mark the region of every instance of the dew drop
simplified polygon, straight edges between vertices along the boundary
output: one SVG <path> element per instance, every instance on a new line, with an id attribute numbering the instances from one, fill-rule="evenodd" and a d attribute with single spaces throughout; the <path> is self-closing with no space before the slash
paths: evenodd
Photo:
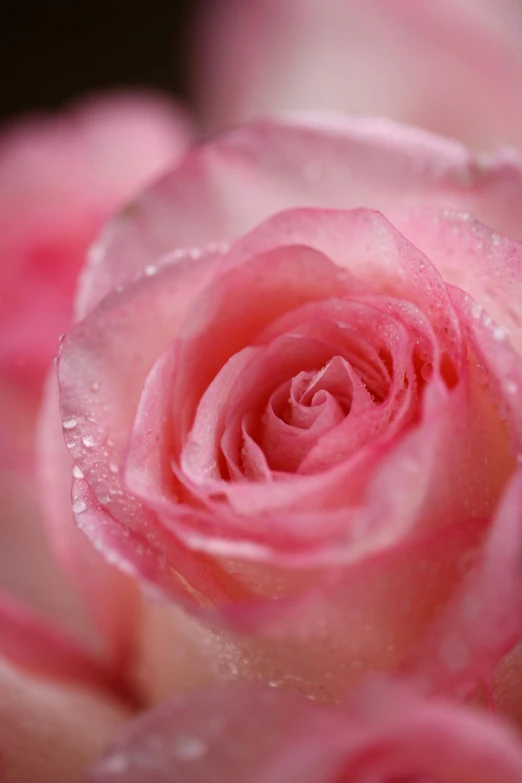
<path id="1" fill-rule="evenodd" d="M 81 469 L 76 465 L 75 464 L 72 470 L 73 477 L 80 479 L 84 477 L 84 475 Z"/>
<path id="2" fill-rule="evenodd" d="M 453 637 L 449 637 L 443 641 L 440 648 L 440 656 L 442 660 L 451 671 L 460 671 L 466 667 L 468 660 L 468 652 L 464 643 L 458 639 Z"/>
<path id="3" fill-rule="evenodd" d="M 473 302 L 472 307 L 472 315 L 475 319 L 479 319 L 482 315 L 483 309 L 477 302 Z"/>
<path id="4" fill-rule="evenodd" d="M 75 514 L 79 514 L 83 513 L 86 509 L 86 505 L 84 501 L 80 500 L 75 500 L 72 505 L 72 509 Z"/>
<path id="5" fill-rule="evenodd" d="M 506 337 L 506 333 L 505 331 L 502 327 L 498 326 L 494 328 L 492 333 L 495 340 L 500 341 L 504 340 Z"/>
<path id="6" fill-rule="evenodd" d="M 64 430 L 71 430 L 77 427 L 77 420 L 73 418 L 68 418 L 70 419 L 65 419 L 62 424 Z"/>
<path id="7" fill-rule="evenodd" d="M 103 762 L 100 768 L 106 774 L 116 774 L 127 771 L 129 767 L 129 763 L 127 759 L 124 755 L 120 754 L 116 754 L 111 757 Z"/>
<path id="8" fill-rule="evenodd" d="M 110 472 L 114 474 L 116 474 L 119 472 L 119 468 L 117 464 L 115 463 L 110 463 L 109 468 Z"/>
<path id="9" fill-rule="evenodd" d="M 83 445 L 87 448 L 91 448 L 95 445 L 93 437 L 91 435 L 87 435 L 83 437 L 82 436 L 82 441 Z"/>
<path id="10" fill-rule="evenodd" d="M 205 754 L 207 750 L 207 744 L 197 737 L 186 735 L 180 735 L 175 742 L 175 752 L 178 758 L 187 761 L 194 761 L 202 758 Z"/>

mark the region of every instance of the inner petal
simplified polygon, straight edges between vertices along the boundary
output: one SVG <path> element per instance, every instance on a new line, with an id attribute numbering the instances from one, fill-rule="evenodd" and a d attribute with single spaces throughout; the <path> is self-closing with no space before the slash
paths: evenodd
<path id="1" fill-rule="evenodd" d="M 294 473 L 308 453 L 316 444 L 322 435 L 336 427 L 349 415 L 353 403 L 358 411 L 373 405 L 373 399 L 347 360 L 336 355 L 317 373 L 302 373 L 283 385 L 271 396 L 263 418 L 260 444 L 271 470 Z"/>

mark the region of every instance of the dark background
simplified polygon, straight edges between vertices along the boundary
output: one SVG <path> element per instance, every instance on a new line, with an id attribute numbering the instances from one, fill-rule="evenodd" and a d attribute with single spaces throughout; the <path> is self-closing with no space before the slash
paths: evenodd
<path id="1" fill-rule="evenodd" d="M 4 121 L 23 113 L 44 110 L 56 110 L 72 100 L 95 91 L 112 87 L 154 87 L 187 99 L 190 91 L 187 67 L 190 30 L 197 7 L 197 0 L 141 0 L 133 5 L 131 0 L 107 0 L 103 3 L 91 0 L 87 3 L 47 1 L 32 5 L 24 0 L 5 0 L 4 9 L 0 15 L 2 32 L 0 47 L 0 120 Z"/>

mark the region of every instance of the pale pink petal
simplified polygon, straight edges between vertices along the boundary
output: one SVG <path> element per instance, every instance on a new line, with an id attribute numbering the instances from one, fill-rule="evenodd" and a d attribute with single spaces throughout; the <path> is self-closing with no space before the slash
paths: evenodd
<path id="1" fill-rule="evenodd" d="M 146 701 L 162 699 L 167 694 L 211 680 L 257 679 L 292 688 L 316 697 L 337 699 L 369 672 L 394 670 L 407 656 L 413 645 L 427 634 L 444 606 L 475 562 L 489 524 L 479 520 L 454 525 L 443 530 L 409 539 L 400 546 L 383 545 L 382 549 L 345 567 L 331 562 L 322 574 L 315 569 L 288 570 L 278 567 L 273 558 L 257 567 L 223 556 L 227 570 L 250 588 L 250 601 L 239 595 L 234 602 L 219 607 L 223 620 L 219 623 L 214 606 L 188 616 L 176 607 L 148 606 L 143 613 L 139 652 L 136 658 L 136 679 Z M 280 595 L 279 600 L 267 600 L 267 596 Z"/>
<path id="2" fill-rule="evenodd" d="M 520 391 L 522 387 L 522 363 L 512 344 L 517 342 L 517 335 L 513 334 L 509 340 L 510 333 L 496 323 L 486 311 L 466 293 L 459 289 L 450 287 L 450 293 L 454 306 L 460 313 L 460 319 L 468 346 L 469 355 L 476 361 L 475 373 L 479 382 L 496 408 L 498 420 L 497 430 L 504 430 L 509 437 L 512 455 L 519 459 L 522 454 L 522 412 L 520 406 Z M 491 451 L 497 456 L 499 451 Z"/>
<path id="3" fill-rule="evenodd" d="M 283 692 L 249 686 L 207 688 L 169 702 L 130 725 L 105 758 L 85 778 L 85 783 L 103 783 L 110 781 L 165 783 L 178 779 L 186 783 L 328 783 L 422 779 L 453 783 L 518 783 L 522 775 L 522 750 L 516 738 L 508 730 L 473 712 L 441 701 L 423 701 L 418 695 L 394 683 L 376 682 L 360 688 L 347 703 L 336 708 L 329 708 Z"/>
<path id="4" fill-rule="evenodd" d="M 94 631 L 80 598 L 51 553 L 43 531 L 41 495 L 35 475 L 35 427 L 45 374 L 58 348 L 58 335 L 70 326 L 76 280 L 87 249 L 106 217 L 136 190 L 173 162 L 189 143 L 190 128 L 184 114 L 166 99 L 145 92 L 108 94 L 87 100 L 56 116 L 25 118 L 2 130 L 0 142 L 0 504 L 2 513 L 0 528 L 0 585 L 12 590 L 48 618 L 52 617 L 91 649 L 100 649 L 100 635 Z M 114 575 L 74 526 L 70 506 L 71 467 L 60 430 L 56 441 L 50 424 L 43 466 L 55 484 L 44 493 L 49 511 L 63 535 L 59 553 L 66 551 L 68 572 L 88 595 L 88 601 L 112 646 L 111 652 L 119 661 L 126 630 L 133 612 L 123 610 L 121 578 L 111 579 Z"/>
<path id="5" fill-rule="evenodd" d="M 446 281 L 463 290 L 473 298 L 478 305 L 475 309 L 477 320 L 491 318 L 495 321 L 496 333 L 500 340 L 507 337 L 522 356 L 522 243 L 501 235 L 466 214 L 449 210 L 425 210 L 393 214 L 389 218 L 413 244 L 427 255 Z"/>
<path id="6" fill-rule="evenodd" d="M 244 0 L 216 3 L 211 0 L 202 5 L 196 31 L 194 64 L 200 109 L 208 128 L 221 129 L 262 114 L 291 109 L 337 110 L 355 114 L 386 116 L 459 138 L 478 150 L 500 142 L 519 144 L 522 139 L 518 87 L 522 72 L 520 4 L 515 0 L 443 0 L 434 4 L 411 0 L 325 0 L 320 5 L 304 0 L 259 0 L 255 3 Z"/>
<path id="7" fill-rule="evenodd" d="M 60 684 L 30 676 L 10 666 L 4 660 L 0 660 L 0 778 L 7 783 L 75 783 L 81 779 L 88 765 L 99 758 L 114 735 L 129 716 L 128 708 L 99 691 L 91 690 L 81 686 Z"/>
<path id="8" fill-rule="evenodd" d="M 492 155 L 485 164 L 459 144 L 413 128 L 402 127 L 386 120 L 367 120 L 327 114 L 323 117 L 262 121 L 234 130 L 190 152 L 179 165 L 109 224 L 94 249 L 82 279 L 76 309 L 81 316 L 115 286 L 126 282 L 165 253 L 178 248 L 201 248 L 209 243 L 229 242 L 277 211 L 297 207 L 350 208 L 365 207 L 382 211 L 424 205 L 436 205 L 467 211 L 507 234 L 522 237 L 522 226 L 518 204 L 522 190 L 522 160 L 516 152 L 501 151 Z"/>
<path id="9" fill-rule="evenodd" d="M 495 668 L 503 656 L 519 641 L 522 630 L 522 594 L 519 571 L 522 542 L 522 521 L 520 511 L 522 499 L 522 472 L 518 471 L 512 480 L 493 520 L 489 534 L 478 561 L 451 602 L 445 608 L 436 624 L 419 647 L 411 651 L 406 669 L 415 673 L 427 689 L 468 693 L 482 677 L 490 682 Z"/>
<path id="10" fill-rule="evenodd" d="M 137 589 L 129 579 L 97 553 L 93 546 L 78 529 L 74 519 L 72 495 L 72 484 L 74 476 L 81 476 L 81 470 L 74 464 L 63 439 L 68 430 L 63 428 L 60 415 L 56 371 L 54 366 L 47 379 L 41 411 L 36 443 L 39 495 L 43 524 L 56 557 L 83 602 L 81 616 L 79 608 L 75 607 L 75 617 L 82 616 L 84 625 L 88 625 L 88 617 L 93 622 L 101 638 L 106 655 L 118 669 L 125 663 L 135 630 L 138 601 Z"/>
<path id="11" fill-rule="evenodd" d="M 166 266 L 153 275 L 147 275 L 123 291 L 116 291 L 85 319 L 71 330 L 64 341 L 58 365 L 62 419 L 66 443 L 75 462 L 81 470 L 101 505 L 131 528 L 136 528 L 146 513 L 142 506 L 124 491 L 120 471 L 143 385 L 148 374 L 159 354 L 175 339 L 185 312 L 212 272 L 218 256 L 214 254 L 199 260 L 187 259 Z"/>
<path id="12" fill-rule="evenodd" d="M 123 694 L 128 686 L 124 682 L 120 672 L 115 672 L 101 659 L 87 652 L 71 637 L 39 616 L 30 608 L 24 605 L 7 593 L 0 591 L 0 654 L 17 666 L 37 675 L 60 681 L 69 681 L 96 687 L 104 691 Z"/>
<path id="13" fill-rule="evenodd" d="M 320 743 L 325 731 L 314 737 L 313 716 L 316 709 L 321 717 L 323 711 L 302 698 L 252 686 L 233 686 L 229 685 L 195 692 L 166 703 L 130 724 L 105 758 L 85 778 L 84 783 L 104 783 L 108 781 L 131 783 L 167 783 L 174 780 L 186 783 L 224 783 L 228 781 L 236 783 L 264 782 L 272 779 L 269 775 L 279 757 L 293 745 L 286 737 L 293 735 L 303 715 L 312 720 L 309 739 Z M 298 730 L 296 740 L 301 748 L 302 733 Z"/>
<path id="14" fill-rule="evenodd" d="M 105 220 L 127 198 L 174 162 L 189 143 L 189 123 L 179 108 L 155 94 L 123 92 L 104 95 L 79 103 L 60 115 L 21 120 L 4 130 L 0 137 L 0 277 L 1 283 L 0 372 L 23 389 L 28 386 L 37 392 L 49 363 L 56 352 L 58 335 L 70 325 L 75 284 L 87 250 Z"/>
<path id="15" fill-rule="evenodd" d="M 62 564 L 58 563 L 45 531 L 40 506 L 40 496 L 32 480 L 4 470 L 0 476 L 1 517 L 0 532 L 0 589 L 8 590 L 53 622 L 59 624 L 89 648 L 97 649 L 99 638 L 88 618 L 79 595 L 64 572 Z"/>
<path id="16" fill-rule="evenodd" d="M 504 657 L 495 670 L 491 685 L 491 700 L 496 713 L 520 730 L 522 726 L 522 644 L 520 643 Z"/>
<path id="17" fill-rule="evenodd" d="M 118 568 L 133 579 L 144 582 L 153 598 L 162 599 L 165 595 L 192 609 L 209 601 L 215 603 L 230 599 L 230 591 L 221 576 L 219 566 L 190 548 L 182 541 L 176 538 L 160 524 L 151 512 L 143 510 L 140 517 L 141 527 L 136 531 L 126 525 L 126 520 L 115 519 L 98 501 L 84 479 L 75 479 L 73 485 L 73 503 L 76 523 L 82 533 L 86 535 L 90 542 L 111 565 Z"/>

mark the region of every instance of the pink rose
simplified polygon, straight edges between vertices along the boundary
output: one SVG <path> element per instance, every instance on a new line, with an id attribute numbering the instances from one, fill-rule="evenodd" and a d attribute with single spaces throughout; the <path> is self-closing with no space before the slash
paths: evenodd
<path id="1" fill-rule="evenodd" d="M 519 0 L 439 0 L 430 3 L 411 0 L 250 0 L 209 0 L 202 8 L 197 32 L 194 63 L 197 92 L 205 121 L 215 129 L 270 111 L 293 109 L 334 109 L 365 115 L 384 115 L 460 139 L 476 150 L 500 143 L 522 144 L 522 107 L 519 99 L 522 76 L 522 7 Z"/>
<path id="2" fill-rule="evenodd" d="M 33 470 L 35 427 L 45 376 L 57 351 L 59 335 L 71 325 L 74 287 L 88 247 L 108 216 L 138 189 L 173 162 L 189 143 L 189 125 L 182 111 L 162 98 L 144 93 L 124 93 L 93 98 L 58 117 L 26 119 L 4 130 L 0 138 L 0 436 L 0 585 L 43 612 L 62 622 L 93 647 L 100 641 L 87 625 L 80 601 L 50 552 L 43 529 L 40 499 L 35 491 Z M 93 580 L 101 587 L 107 579 L 113 587 L 123 582 L 121 574 L 109 568 L 71 525 L 78 549 L 84 552 L 83 567 L 97 573 Z M 0 596 L 0 625 L 4 597 Z M 5 636 L 1 637 L 0 650 L 5 648 Z M 127 584 L 123 593 L 134 592 Z"/>
<path id="3" fill-rule="evenodd" d="M 438 700 L 428 701 L 393 683 L 371 683 L 360 688 L 345 705 L 335 708 L 320 706 L 295 695 L 253 686 L 219 686 L 168 702 L 129 725 L 102 762 L 84 778 L 84 783 L 166 783 L 176 780 L 192 783 L 356 783 L 375 781 L 434 781 L 442 783 L 518 783 L 522 778 L 522 748 L 517 738 L 500 725 L 475 713 Z"/>
<path id="4" fill-rule="evenodd" d="M 6 614 L 3 596 L 0 606 L 0 735 L 0 780 L 5 783 L 73 783 L 79 780 L 91 762 L 98 760 L 115 733 L 131 715 L 130 704 L 117 695 L 100 668 L 72 643 L 28 614 L 23 615 L 18 611 Z M 41 668 L 38 675 L 28 672 L 25 663 L 35 663 L 35 658 Z M 19 666 L 14 666 L 3 655 L 16 651 Z M 25 651 L 27 661 L 20 660 L 19 651 Z"/>
<path id="5" fill-rule="evenodd" d="M 0 373 L 2 398 L 8 400 L 9 417 L 2 421 L 2 436 L 19 425 L 17 413 L 26 418 L 25 396 L 39 394 L 44 376 L 56 351 L 58 335 L 67 329 L 71 322 L 73 294 L 86 251 L 108 216 L 138 189 L 173 162 L 186 147 L 188 139 L 188 121 L 165 100 L 153 96 L 123 93 L 96 98 L 72 108 L 63 116 L 21 121 L 5 130 L 0 138 L 0 248 L 1 258 Z"/>
<path id="6" fill-rule="evenodd" d="M 334 117 L 293 121 L 267 121 L 241 128 L 189 153 L 179 166 L 125 210 L 105 229 L 82 275 L 76 303 L 77 322 L 62 343 L 58 366 L 63 434 L 56 425 L 56 396 L 50 388 L 40 428 L 40 461 L 47 466 L 44 489 L 65 554 L 75 563 L 70 537 L 69 463 L 62 470 L 57 457 L 63 436 L 73 460 L 72 508 L 79 528 L 108 560 L 180 607 L 158 606 L 145 615 L 135 671 L 146 699 L 159 698 L 166 690 L 210 678 L 246 676 L 290 684 L 309 694 L 337 697 L 370 670 L 397 670 L 413 675 L 433 690 L 466 695 L 484 681 L 492 688 L 498 664 L 521 636 L 520 548 L 522 544 L 522 474 L 516 465 L 522 450 L 522 312 L 522 244 L 513 237 L 521 236 L 522 159 L 513 152 L 498 152 L 485 165 L 456 143 L 387 122 Z M 110 628 L 109 595 L 101 591 L 92 600 Z"/>

